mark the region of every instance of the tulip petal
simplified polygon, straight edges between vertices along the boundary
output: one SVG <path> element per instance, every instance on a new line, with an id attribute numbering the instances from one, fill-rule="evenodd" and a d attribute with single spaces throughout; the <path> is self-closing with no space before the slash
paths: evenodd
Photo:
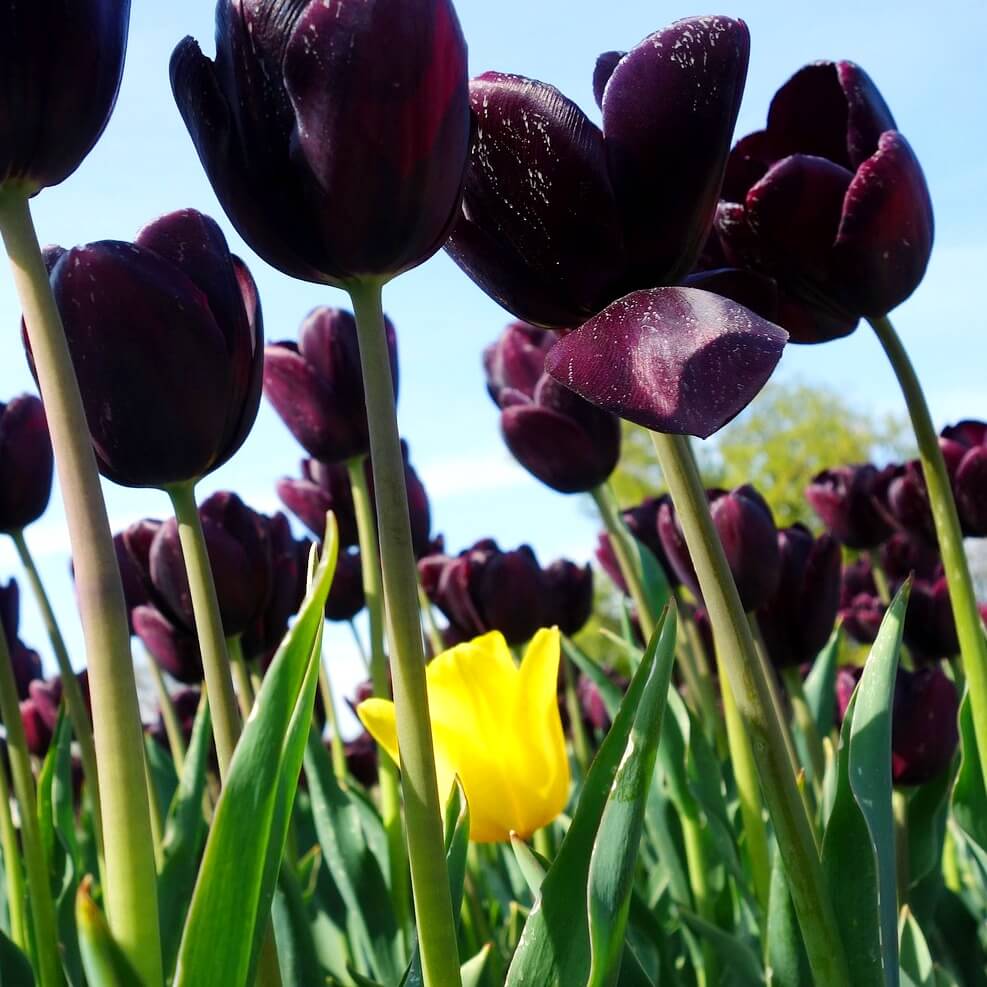
<path id="1" fill-rule="evenodd" d="M 652 430 L 708 437 L 738 414 L 763 387 L 780 358 L 788 334 L 728 299 L 692 288 L 659 288 L 630 294 L 561 340 L 546 358 L 546 372 L 597 406 Z"/>
<path id="2" fill-rule="evenodd" d="M 737 302 L 768 321 L 778 322 L 779 296 L 778 286 L 773 279 L 757 271 L 727 267 L 693 273 L 684 279 L 681 286 L 699 289 L 717 294 Z"/>
<path id="3" fill-rule="evenodd" d="M 693 267 L 712 223 L 745 81 L 749 51 L 749 34 L 745 23 L 723 17 L 700 17 L 681 20 L 645 39 L 618 63 L 606 86 L 603 103 L 603 126 L 610 176 L 618 196 L 630 261 L 635 270 L 627 284 L 672 284 Z"/>
<path id="4" fill-rule="evenodd" d="M 602 110 L 605 89 L 618 63 L 628 53 L 621 51 L 609 51 L 599 55 L 594 68 L 592 83 L 595 101 Z"/>
<path id="5" fill-rule="evenodd" d="M 860 166 L 847 191 L 834 254 L 837 268 L 863 314 L 872 317 L 883 316 L 907 298 L 922 280 L 930 257 L 934 232 L 934 223 L 930 196 L 921 167 L 910 146 L 900 132 L 890 131 L 881 135 L 878 150 Z"/>
<path id="6" fill-rule="evenodd" d="M 517 317 L 545 327 L 569 328 L 595 313 L 609 299 L 622 261 L 622 239 L 613 191 L 608 176 L 602 134 L 577 106 L 552 86 L 518 76 L 490 72 L 471 82 L 470 103 L 476 118 L 476 132 L 465 187 L 462 219 L 454 230 L 448 248 L 450 255 L 478 285 Z"/>
<path id="7" fill-rule="evenodd" d="M 0 404 L 0 532 L 9 534 L 21 529 L 39 518 L 46 509 L 50 498 L 53 476 L 53 453 L 42 402 L 34 395 L 23 395 L 13 399 L 7 404 Z"/>

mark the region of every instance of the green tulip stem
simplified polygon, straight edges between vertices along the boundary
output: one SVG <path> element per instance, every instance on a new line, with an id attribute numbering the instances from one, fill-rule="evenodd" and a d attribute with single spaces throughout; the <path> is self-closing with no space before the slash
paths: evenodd
<path id="1" fill-rule="evenodd" d="M 164 862 L 163 843 L 164 839 L 163 822 L 163 814 L 158 792 L 152 774 L 149 757 L 145 755 L 145 785 L 150 808 L 152 835 L 154 845 L 155 859 L 159 872 Z M 149 743 L 156 743 L 150 739 Z"/>
<path id="2" fill-rule="evenodd" d="M 147 654 L 147 662 L 157 693 L 161 715 L 173 761 L 176 773 L 180 778 L 183 771 L 187 749 L 175 706 L 164 679 L 163 673 L 155 660 Z"/>
<path id="3" fill-rule="evenodd" d="M 320 663 L 319 678 L 319 688 L 330 733 L 330 750 L 334 773 L 338 781 L 345 784 L 347 773 L 347 768 L 345 748 L 339 729 L 331 681 L 323 659 Z"/>
<path id="4" fill-rule="evenodd" d="M 185 563 L 210 707 L 221 782 L 225 782 L 231 760 L 241 729 L 241 721 L 231 674 L 230 661 L 223 629 L 217 595 L 192 482 L 168 488 L 178 526 L 180 541 Z"/>
<path id="5" fill-rule="evenodd" d="M 442 653 L 446 648 L 441 632 L 436 621 L 435 614 L 431 603 L 419 579 L 418 589 L 419 602 L 424 621 L 426 633 L 429 642 L 433 657 Z"/>
<path id="6" fill-rule="evenodd" d="M 898 379 L 913 426 L 944 567 L 970 696 L 980 767 L 987 786 L 987 638 L 978 608 L 958 516 L 945 463 L 928 406 L 915 370 L 901 341 L 887 316 L 869 320 Z"/>
<path id="7" fill-rule="evenodd" d="M 93 811 L 94 832 L 102 882 L 105 886 L 103 835 L 100 810 L 99 787 L 95 747 L 90 719 L 79 683 L 71 664 L 70 658 L 53 609 L 23 532 L 19 530 L 10 534 L 39 607 L 58 666 L 62 684 L 62 693 L 74 735 L 79 745 L 84 778 Z"/>
<path id="8" fill-rule="evenodd" d="M 22 860 L 16 829 L 13 822 L 10 804 L 10 790 L 4 758 L 0 754 L 0 840 L 6 889 L 6 899 L 11 939 L 26 955 L 29 951 L 29 938 L 25 905 L 26 901 Z"/>
<path id="9" fill-rule="evenodd" d="M 243 650 L 240 636 L 234 636 L 226 639 L 227 650 L 230 657 L 231 671 L 235 687 L 236 697 L 243 721 L 246 722 L 252 710 L 255 698 L 255 694 L 250 671 Z"/>
<path id="10" fill-rule="evenodd" d="M 846 957 L 829 892 L 824 879 L 813 830 L 793 775 L 781 723 L 774 708 L 766 671 L 756 651 L 751 631 L 712 519 L 704 489 L 688 446 L 682 437 L 653 433 L 653 440 L 697 574 L 729 685 L 751 744 L 765 802 L 770 813 L 811 969 L 818 984 L 850 983 Z"/>
<path id="11" fill-rule="evenodd" d="M 0 227 L 24 314 L 38 382 L 44 404 L 67 521 L 75 571 L 78 603 L 85 639 L 93 713 L 107 879 L 103 888 L 110 930 L 146 987 L 157 987 L 163 982 L 153 841 L 143 773 L 143 734 L 132 662 L 127 614 L 119 571 L 82 400 L 61 321 L 33 225 L 26 193 L 7 188 L 0 196 Z"/>
<path id="12" fill-rule="evenodd" d="M 752 747 L 730 686 L 729 676 L 721 669 L 720 684 L 730 755 L 735 778 L 747 851 L 755 895 L 762 909 L 764 917 L 768 915 L 771 875 L 771 857 L 766 825 L 763 816 L 763 802 Z"/>
<path id="13" fill-rule="evenodd" d="M 797 665 L 782 669 L 782 676 L 789 698 L 796 723 L 804 738 L 810 761 L 813 788 L 818 797 L 821 793 L 821 787 L 825 771 L 825 755 L 820 735 L 806 696 L 801 672 Z"/>
<path id="14" fill-rule="evenodd" d="M 356 319 L 369 424 L 384 592 L 394 694 L 408 845 L 423 976 L 425 987 L 461 987 L 456 931 L 444 851 L 443 816 L 438 790 L 425 676 L 425 661 L 417 593 L 417 575 L 412 545 L 408 504 L 381 299 L 381 281 L 354 281 L 348 286 Z"/>
<path id="15" fill-rule="evenodd" d="M 877 552 L 871 550 L 868 554 L 868 558 L 870 562 L 873 579 L 878 592 L 878 596 L 881 602 L 886 606 L 890 605 L 892 596 L 885 571 L 882 566 Z"/>
<path id="16" fill-rule="evenodd" d="M 615 497 L 609 484 L 604 483 L 590 491 L 609 537 L 612 549 L 636 610 L 644 639 L 649 641 L 654 632 L 656 615 L 651 611 L 645 589 L 634 538 L 621 516 Z"/>
<path id="17" fill-rule="evenodd" d="M 391 688 L 387 655 L 385 651 L 384 602 L 377 530 L 364 455 L 350 460 L 347 464 L 360 546 L 363 588 L 369 625 L 371 683 L 374 697 L 391 699 Z M 408 860 L 402 825 L 400 792 L 397 767 L 389 757 L 378 758 L 378 771 L 382 820 L 387 838 L 389 853 L 391 899 L 400 930 L 407 929 L 410 917 L 408 913 Z"/>
<path id="18" fill-rule="evenodd" d="M 593 758 L 588 736 L 582 713 L 582 708 L 576 686 L 578 670 L 574 664 L 567 660 L 563 672 L 565 707 L 568 717 L 574 755 L 584 778 L 586 776 Z"/>
<path id="19" fill-rule="evenodd" d="M 693 709 L 697 708 L 708 737 L 712 737 L 721 758 L 728 756 L 729 746 L 729 736 L 722 716 L 717 708 L 712 675 L 705 654 L 705 648 L 696 621 L 676 593 L 676 600 L 680 617 L 679 627 L 684 631 L 679 654 L 680 666 L 693 702 Z"/>
<path id="20" fill-rule="evenodd" d="M 0 715 L 6 730 L 6 740 L 15 796 L 18 804 L 22 847 L 28 886 L 27 898 L 30 910 L 38 966 L 36 970 L 40 987 L 60 987 L 62 980 L 56 919 L 45 849 L 41 837 L 38 819 L 35 786 L 23 724 L 21 719 L 17 687 L 5 634 L 0 627 Z M 11 862 L 17 867 L 17 857 Z"/>

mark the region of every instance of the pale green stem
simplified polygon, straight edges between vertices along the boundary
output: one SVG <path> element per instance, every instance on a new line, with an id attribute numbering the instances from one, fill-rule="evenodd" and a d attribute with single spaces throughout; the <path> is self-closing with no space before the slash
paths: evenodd
<path id="1" fill-rule="evenodd" d="M 656 614 L 652 613 L 644 586 L 634 538 L 622 518 L 611 488 L 605 483 L 590 491 L 610 539 L 610 543 L 627 588 L 635 607 L 645 641 L 650 640 L 655 628 Z"/>
<path id="2" fill-rule="evenodd" d="M 69 351 L 31 218 L 27 197 L 10 190 L 0 195 L 0 226 L 24 315 L 38 381 L 45 408 L 66 515 L 75 571 L 78 603 L 85 637 L 99 778 L 107 880 L 104 888 L 108 921 L 115 940 L 148 987 L 158 987 L 163 981 L 161 961 L 154 852 L 143 772 L 143 734 L 131 656 L 128 620 L 117 563 L 83 405 Z"/>
<path id="3" fill-rule="evenodd" d="M 712 864 L 707 858 L 703 841 L 703 829 L 697 810 L 682 812 L 680 816 L 689 882 L 696 912 L 711 924 L 716 925 L 715 906 L 708 881 L 708 874 Z M 701 987 L 718 983 L 718 957 L 712 944 L 704 937 L 700 945 L 703 957 L 702 969 L 695 972 Z"/>
<path id="4" fill-rule="evenodd" d="M 26 954 L 29 949 L 29 939 L 25 909 L 26 904 L 24 878 L 22 867 L 22 857 L 11 813 L 10 794 L 6 765 L 0 756 L 0 843 L 3 855 L 8 915 L 12 941 Z"/>
<path id="5" fill-rule="evenodd" d="M 154 844 L 155 860 L 159 873 L 164 861 L 163 848 L 163 820 L 162 809 L 155 784 L 151 772 L 150 764 L 145 752 L 145 782 L 150 810 L 151 820 L 152 837 Z"/>
<path id="6" fill-rule="evenodd" d="M 152 657 L 148 654 L 147 661 L 156 689 L 163 722 L 176 773 L 180 778 L 184 768 L 184 764 L 187 751 L 184 737 L 174 704 L 165 682 L 160 668 Z"/>
<path id="7" fill-rule="evenodd" d="M 418 587 L 419 604 L 423 615 L 426 634 L 434 657 L 446 650 L 444 641 L 436 620 L 432 605 L 424 589 L 419 582 Z"/>
<path id="8" fill-rule="evenodd" d="M 564 676 L 564 693 L 571 734 L 573 749 L 577 763 L 584 777 L 588 770 L 592 760 L 592 754 L 582 714 L 582 709 L 577 690 L 576 683 L 577 669 L 571 662 L 567 662 L 563 672 Z"/>
<path id="9" fill-rule="evenodd" d="M 713 737 L 720 758 L 727 756 L 729 746 L 724 723 L 717 707 L 711 672 L 706 659 L 705 648 L 696 621 L 691 617 L 683 606 L 679 602 L 680 627 L 684 628 L 685 640 L 683 649 L 688 658 L 680 663 L 688 685 L 695 690 L 695 701 L 700 709 L 707 734 Z M 691 674 L 692 682 L 688 681 Z"/>
<path id="10" fill-rule="evenodd" d="M 425 662 L 417 594 L 417 578 L 389 358 L 381 301 L 381 283 L 370 281 L 349 284 L 357 325 L 370 434 L 387 625 L 389 640 L 408 845 L 424 984 L 428 987 L 461 987 L 456 931 L 444 851 L 442 812 L 438 791 L 425 676 Z"/>
<path id="11" fill-rule="evenodd" d="M 948 473 L 928 406 L 915 370 L 893 326 L 885 316 L 871 320 L 871 324 L 891 364 L 900 385 L 913 426 L 944 567 L 969 691 L 981 772 L 987 786 L 987 639 L 978 607 Z"/>
<path id="12" fill-rule="evenodd" d="M 812 773 L 812 784 L 818 798 L 821 793 L 821 787 L 825 772 L 825 755 L 822 743 L 814 717 L 809 706 L 800 669 L 796 665 L 782 670 L 782 675 L 792 707 L 796 722 L 804 738 L 809 756 Z"/>
<path id="13" fill-rule="evenodd" d="M 364 457 L 351 459 L 347 464 L 360 546 L 363 587 L 369 626 L 370 672 L 374 697 L 391 699 L 391 687 L 385 643 L 383 590 L 377 530 Z M 407 930 L 410 918 L 408 906 L 408 884 L 409 866 L 401 816 L 401 805 L 397 765 L 388 757 L 378 758 L 378 772 L 382 821 L 386 833 L 389 853 L 391 898 L 399 929 Z"/>
<path id="14" fill-rule="evenodd" d="M 752 748 L 732 692 L 728 675 L 720 674 L 721 692 L 730 754 L 739 800 L 753 887 L 764 916 L 768 914 L 771 877 L 770 850 L 766 826 L 763 816 L 763 805 Z"/>
<path id="15" fill-rule="evenodd" d="M 5 635 L 0 628 L 0 717 L 6 730 L 7 751 L 11 767 L 13 786 L 18 806 L 22 846 L 27 877 L 28 900 L 33 928 L 33 938 L 39 967 L 36 972 L 41 987 L 58 987 L 63 983 L 59 952 L 55 910 L 51 892 L 48 863 L 39 828 L 34 778 L 21 717 L 16 683 Z"/>
<path id="16" fill-rule="evenodd" d="M 230 657 L 232 676 L 234 681 L 237 701 L 244 723 L 249 718 L 255 699 L 254 689 L 249 668 L 243 652 L 240 636 L 235 636 L 226 639 L 227 650 Z"/>
<path id="17" fill-rule="evenodd" d="M 330 732 L 330 748 L 334 772 L 339 781 L 345 783 L 347 772 L 345 749 L 339 729 L 330 678 L 323 660 L 320 664 L 319 679 L 319 686 Z"/>
<path id="18" fill-rule="evenodd" d="M 682 438 L 653 433 L 653 442 L 688 545 L 733 695 L 751 743 L 765 801 L 771 817 L 811 967 L 818 984 L 849 983 L 846 956 L 820 862 L 813 830 L 793 776 L 782 725 L 774 709 L 770 687 L 709 511 L 706 495 L 694 462 Z"/>
<path id="19" fill-rule="evenodd" d="M 891 601 L 891 596 L 890 589 L 886 575 L 876 552 L 872 551 L 868 553 L 871 566 L 871 570 L 880 601 L 887 607 Z"/>
<path id="20" fill-rule="evenodd" d="M 78 680 L 71 664 L 70 658 L 53 609 L 26 541 L 23 531 L 14 531 L 11 536 L 39 607 L 59 670 L 62 686 L 62 693 L 74 735 L 79 745 L 84 778 L 91 805 L 98 860 L 102 881 L 105 886 L 103 839 L 96 754 L 91 723 Z"/>
<path id="21" fill-rule="evenodd" d="M 189 586 L 211 713 L 221 782 L 225 782 L 232 756 L 241 731 L 241 722 L 231 675 L 230 665 L 215 586 L 192 484 L 182 484 L 168 489 L 176 518 Z"/>

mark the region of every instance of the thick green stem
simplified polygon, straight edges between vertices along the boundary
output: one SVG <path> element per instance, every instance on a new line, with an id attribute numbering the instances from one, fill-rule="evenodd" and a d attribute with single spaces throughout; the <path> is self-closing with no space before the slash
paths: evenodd
<path id="1" fill-rule="evenodd" d="M 721 692 L 731 760 L 737 789 L 754 891 L 765 917 L 768 913 L 771 878 L 771 858 L 766 826 L 763 816 L 763 805 L 752 748 L 732 692 L 728 675 L 721 671 L 720 678 Z"/>
<path id="2" fill-rule="evenodd" d="M 820 862 L 812 827 L 793 777 L 782 726 L 774 710 L 766 674 L 758 656 L 741 602 L 709 511 L 707 499 L 694 462 L 681 437 L 652 434 L 660 465 L 674 502 L 692 558 L 731 689 L 752 747 L 764 797 L 772 820 L 811 968 L 818 984 L 849 983 L 846 956 Z"/>
<path id="3" fill-rule="evenodd" d="M 634 603 L 644 639 L 649 641 L 654 632 L 656 615 L 652 612 L 644 586 L 634 539 L 619 513 L 618 505 L 608 484 L 602 484 L 590 491 L 598 509 L 605 528 L 610 538 L 610 543 L 629 593 Z"/>
<path id="4" fill-rule="evenodd" d="M 234 681 L 237 701 L 244 723 L 248 718 L 252 710 L 255 698 L 255 694 L 250 671 L 246 661 L 239 635 L 226 639 L 227 650 L 230 657 L 232 677 Z"/>
<path id="5" fill-rule="evenodd" d="M 347 774 L 346 753 L 338 725 L 334 698 L 331 685 L 331 681 L 323 660 L 320 664 L 319 677 L 319 687 L 330 732 L 330 748 L 334 772 L 337 778 L 341 783 L 345 783 Z"/>
<path id="6" fill-rule="evenodd" d="M 711 924 L 716 925 L 715 904 L 708 881 L 708 875 L 712 864 L 707 858 L 703 841 L 703 827 L 697 805 L 693 811 L 682 812 L 680 816 L 689 882 L 696 912 Z M 702 969 L 697 972 L 700 985 L 707 987 L 718 983 L 718 958 L 713 944 L 704 938 L 701 944 L 703 959 Z"/>
<path id="7" fill-rule="evenodd" d="M 180 778 L 183 771 L 187 750 L 183 733 L 174 704 L 165 682 L 160 668 L 154 659 L 148 654 L 147 659 L 158 697 L 159 706 L 176 773 Z"/>
<path id="8" fill-rule="evenodd" d="M 360 545 L 363 586 L 369 625 L 371 681 L 374 697 L 391 699 L 391 686 L 384 637 L 384 603 L 377 530 L 366 470 L 365 457 L 358 457 L 347 463 Z M 406 930 L 410 917 L 408 907 L 408 859 L 402 824 L 400 794 L 397 767 L 390 758 L 379 758 L 378 767 L 382 821 L 386 832 L 389 852 L 391 898 L 400 929 Z"/>
<path id="9" fill-rule="evenodd" d="M 930 412 L 917 376 L 905 349 L 889 320 L 883 316 L 870 322 L 891 364 L 905 399 L 917 443 L 945 572 L 970 695 L 980 766 L 987 786 L 987 639 L 978 608 L 949 477 Z"/>
<path id="10" fill-rule="evenodd" d="M 60 987 L 62 979 L 54 904 L 52 899 L 48 864 L 39 829 L 34 779 L 21 716 L 17 688 L 5 635 L 0 627 L 0 715 L 6 730 L 7 751 L 11 767 L 14 792 L 18 803 L 22 846 L 27 877 L 28 898 L 33 926 L 33 936 L 38 962 L 37 973 L 40 987 Z"/>
<path id="11" fill-rule="evenodd" d="M 456 934 L 445 858 L 441 806 L 438 791 L 425 677 L 425 662 L 417 594 L 417 578 L 391 374 L 381 303 L 381 285 L 377 282 L 353 282 L 349 287 L 357 324 L 370 433 L 380 547 L 401 766 L 408 845 L 424 984 L 428 987 L 458 987 L 461 983 Z"/>
<path id="12" fill-rule="evenodd" d="M 94 830 L 100 870 L 103 871 L 104 852 L 96 754 L 92 728 L 79 683 L 71 664 L 67 649 L 48 596 L 26 541 L 23 531 L 14 531 L 11 536 L 39 607 L 58 666 L 62 684 L 62 693 L 75 738 L 79 744 L 84 779 L 93 811 Z M 102 880 L 105 885 L 105 873 Z"/>
<path id="13" fill-rule="evenodd" d="M 11 940 L 26 954 L 29 949 L 29 939 L 25 910 L 26 898 L 21 854 L 11 812 L 10 799 L 10 790 L 7 777 L 7 768 L 0 754 L 0 844 L 4 866 L 7 907 Z"/>
<path id="14" fill-rule="evenodd" d="M 10 191 L 0 194 L 0 226 L 22 307 L 51 438 L 64 503 L 75 570 L 78 603 L 85 637 L 98 767 L 107 879 L 104 889 L 109 923 L 115 939 L 147 987 L 158 987 L 162 979 L 155 868 L 150 819 L 143 777 L 143 734 L 132 663 L 127 615 L 117 562 L 80 393 L 67 343 L 31 218 L 27 197 Z"/>
<path id="15" fill-rule="evenodd" d="M 230 665 L 215 586 L 192 484 L 183 484 L 168 489 L 176 517 L 189 585 L 209 702 L 221 781 L 225 782 L 233 752 L 240 734 L 241 722 L 231 675 Z"/>

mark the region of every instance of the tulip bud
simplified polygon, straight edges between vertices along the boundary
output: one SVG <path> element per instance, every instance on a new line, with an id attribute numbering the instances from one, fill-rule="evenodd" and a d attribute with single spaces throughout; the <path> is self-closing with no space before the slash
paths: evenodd
<path id="1" fill-rule="evenodd" d="M 622 511 L 622 519 L 635 539 L 650 551 L 661 567 L 668 581 L 673 586 L 677 584 L 677 577 L 666 555 L 658 530 L 658 517 L 661 506 L 671 501 L 667 493 L 658 497 L 647 498 L 639 504 Z M 628 592 L 613 549 L 609 535 L 604 532 L 599 535 L 596 557 L 601 566 L 622 593 Z"/>
<path id="2" fill-rule="evenodd" d="M 903 582 L 910 574 L 925 580 L 931 580 L 936 578 L 941 568 L 941 563 L 937 549 L 925 539 L 904 531 L 894 533 L 880 548 L 880 563 L 888 579 L 892 582 Z"/>
<path id="3" fill-rule="evenodd" d="M 339 540 L 342 546 L 356 545 L 359 539 L 348 471 L 343 464 L 325 464 L 313 459 L 304 459 L 301 464 L 302 478 L 284 477 L 277 482 L 276 489 L 281 502 L 319 539 L 324 538 L 327 512 L 332 511 L 336 519 Z"/>
<path id="4" fill-rule="evenodd" d="M 904 623 L 904 641 L 917 657 L 927 661 L 951 657 L 959 653 L 959 644 L 946 579 L 942 577 L 932 581 L 917 579 L 913 581 Z"/>
<path id="5" fill-rule="evenodd" d="M 216 222 L 192 209 L 163 216 L 142 229 L 133 244 L 105 241 L 54 253 L 51 277 L 52 290 L 61 315 L 81 392 L 98 465 L 105 477 L 128 487 L 163 487 L 195 480 L 220 467 L 239 449 L 253 425 L 260 399 L 263 356 L 261 315 L 255 284 L 243 263 L 232 255 Z"/>
<path id="6" fill-rule="evenodd" d="M 937 665 L 912 672 L 899 668 L 894 699 L 892 757 L 894 784 L 899 785 L 922 785 L 939 775 L 948 768 L 957 750 L 959 741 L 958 724 L 959 698 L 954 684 Z"/>
<path id="7" fill-rule="evenodd" d="M 780 567 L 777 588 L 772 598 L 757 611 L 757 618 L 770 660 L 778 668 L 795 666 L 814 660 L 828 639 L 834 626 L 840 599 L 841 551 L 838 542 L 826 533 L 815 539 L 805 526 L 797 524 L 779 531 L 777 537 L 780 560 Z"/>
<path id="8" fill-rule="evenodd" d="M 10 579 L 6 585 L 0 585 L 0 632 L 5 636 L 19 699 L 28 699 L 30 682 L 42 678 L 42 667 L 40 657 L 36 652 L 25 646 L 18 636 L 19 622 L 19 588 L 16 580 Z"/>
<path id="9" fill-rule="evenodd" d="M 891 476 L 888 471 L 880 471 L 870 463 L 824 470 L 817 475 L 806 490 L 806 497 L 818 516 L 837 540 L 853 549 L 874 549 L 887 539 L 893 531 L 885 513 L 881 508 Z"/>
<path id="10" fill-rule="evenodd" d="M 115 103 L 123 69 L 130 13 L 130 0 L 75 0 L 71 3 L 36 0 L 28 3 L 9 3 L 0 10 L 0 40 L 4 69 L 3 110 L 0 114 L 0 185 L 20 185 L 29 195 L 62 182 L 77 169 L 104 130 Z"/>
<path id="11" fill-rule="evenodd" d="M 301 325 L 298 343 L 282 342 L 268 346 L 265 353 L 264 392 L 288 428 L 310 456 L 324 464 L 341 463 L 371 451 L 355 318 L 348 311 L 323 307 L 312 311 Z M 393 325 L 385 317 L 385 328 L 396 400 L 398 380 L 396 343 Z"/>
<path id="12" fill-rule="evenodd" d="M 365 604 L 361 557 L 359 547 L 351 547 L 345 550 L 341 548 L 337 559 L 336 568 L 325 609 L 326 617 L 332 621 L 344 622 L 353 619 L 363 608 Z"/>
<path id="13" fill-rule="evenodd" d="M 944 429 L 940 442 L 947 456 L 947 465 L 952 459 L 953 463 L 950 472 L 954 496 L 964 534 L 975 537 L 987 536 L 987 423 L 967 420 Z"/>
<path id="14" fill-rule="evenodd" d="M 165 614 L 154 605 L 147 604 L 136 607 L 130 614 L 134 632 L 141 640 L 148 652 L 161 668 L 177 681 L 190 685 L 201 683 L 203 679 L 203 670 L 200 650 L 196 634 Z"/>
<path id="15" fill-rule="evenodd" d="M 557 625 L 564 635 L 572 636 L 579 632 L 592 615 L 593 597 L 593 578 L 590 566 L 579 566 L 567 559 L 558 559 L 547 566 L 544 571 L 546 585 L 548 617 L 547 622 L 551 625 Z"/>
<path id="16" fill-rule="evenodd" d="M 915 459 L 906 464 L 895 468 L 887 489 L 887 505 L 890 513 L 898 524 L 906 530 L 936 545 L 936 533 L 924 476 L 920 462 Z"/>
<path id="17" fill-rule="evenodd" d="M 39 679 L 31 682 L 29 688 L 29 696 L 42 720 L 50 732 L 54 733 L 58 720 L 63 691 L 63 685 L 60 675 L 46 681 Z M 77 674 L 81 694 L 90 719 L 92 715 L 91 700 L 87 669 Z"/>
<path id="18" fill-rule="evenodd" d="M 843 568 L 839 604 L 839 617 L 845 630 L 854 641 L 863 644 L 873 644 L 887 608 L 880 599 L 871 564 L 867 557 L 861 557 L 851 564 Z"/>
<path id="19" fill-rule="evenodd" d="M 344 744 L 345 759 L 348 773 L 365 788 L 369 789 L 376 785 L 378 780 L 378 761 L 377 744 L 369 733 L 365 729 L 358 736 Z"/>
<path id="20" fill-rule="evenodd" d="M 779 559 L 778 536 L 770 509 L 759 493 L 750 485 L 744 485 L 730 492 L 715 490 L 707 492 L 711 514 L 745 610 L 755 610 L 769 599 L 777 587 Z M 667 557 L 679 580 L 689 588 L 697 600 L 701 600 L 701 593 L 693 564 L 672 504 L 669 500 L 661 505 L 658 516 L 658 531 Z"/>
<path id="21" fill-rule="evenodd" d="M 930 256 L 933 236 L 932 206 L 921 167 L 874 84 L 859 66 L 846 61 L 814 63 L 801 69 L 774 95 L 765 129 L 741 139 L 732 151 L 722 192 L 727 204 L 717 212 L 717 235 L 730 263 L 757 269 L 774 277 L 780 289 L 780 321 L 797 342 L 820 342 L 850 333 L 860 317 L 881 317 L 907 298 L 922 279 Z"/>
<path id="22" fill-rule="evenodd" d="M 258 254 L 285 274 L 305 280 L 340 285 L 357 278 L 394 276 L 423 262 L 443 245 L 456 214 L 469 147 L 470 132 L 465 43 L 450 0 L 379 0 L 369 7 L 360 0 L 340 0 L 332 5 L 310 0 L 278 5 L 218 1 L 216 62 L 207 59 L 190 37 L 179 43 L 171 59 L 171 80 L 175 98 L 214 190 L 236 229 Z"/>
<path id="23" fill-rule="evenodd" d="M 22 395 L 5 404 L 0 401 L 0 534 L 11 534 L 21 530 L 39 518 L 47 508 L 51 492 L 53 472 L 53 454 L 43 406 L 39 398 L 29 395 Z"/>
<path id="24" fill-rule="evenodd" d="M 31 698 L 20 701 L 20 713 L 28 752 L 36 758 L 43 759 L 47 753 L 51 743 L 53 732 L 41 715 L 36 703 Z"/>
<path id="25" fill-rule="evenodd" d="M 484 352 L 488 390 L 501 410 L 501 430 L 510 451 L 522 466 L 545 484 L 562 493 L 587 492 L 605 482 L 616 467 L 620 452 L 620 426 L 616 418 L 594 407 L 544 373 L 544 357 L 554 340 L 553 333 L 515 322 L 507 328 L 498 341 Z"/>

